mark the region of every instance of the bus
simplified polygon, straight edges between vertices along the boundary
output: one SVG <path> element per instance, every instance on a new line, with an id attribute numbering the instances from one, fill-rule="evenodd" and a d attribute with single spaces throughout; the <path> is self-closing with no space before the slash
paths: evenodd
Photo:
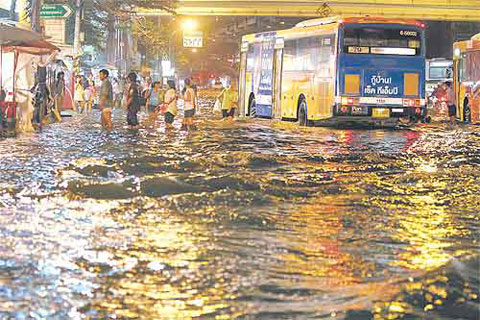
<path id="1" fill-rule="evenodd" d="M 246 35 L 242 39 L 240 59 L 239 92 L 239 111 L 242 116 L 267 118 L 298 122 L 302 126 L 359 123 L 384 126 L 396 126 L 401 118 L 417 121 L 426 118 L 425 73 L 425 26 L 421 21 L 407 20 L 392 20 L 368 17 L 353 17 L 351 18 L 326 18 L 303 21 L 290 29 Z"/>
<path id="2" fill-rule="evenodd" d="M 454 43 L 454 87 L 456 98 L 457 114 L 457 118 L 463 122 L 480 123 L 480 33 L 468 40 Z"/>

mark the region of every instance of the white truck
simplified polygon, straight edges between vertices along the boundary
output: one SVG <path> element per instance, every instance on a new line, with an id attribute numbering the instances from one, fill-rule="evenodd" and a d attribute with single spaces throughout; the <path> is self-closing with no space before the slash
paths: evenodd
<path id="1" fill-rule="evenodd" d="M 446 81 L 453 81 L 453 61 L 441 58 L 434 58 L 426 61 L 426 89 L 427 97 L 430 97 L 438 85 Z"/>
<path id="2" fill-rule="evenodd" d="M 448 115 L 446 101 L 446 95 L 444 91 L 441 87 L 441 84 L 446 81 L 453 82 L 453 61 L 441 58 L 439 59 L 426 60 L 426 84 L 427 106 L 427 111 L 430 117 L 436 121 L 448 119 Z"/>

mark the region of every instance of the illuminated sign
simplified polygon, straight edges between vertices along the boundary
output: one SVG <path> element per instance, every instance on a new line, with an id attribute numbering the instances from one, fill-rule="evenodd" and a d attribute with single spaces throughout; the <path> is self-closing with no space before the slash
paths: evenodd
<path id="1" fill-rule="evenodd" d="M 166 60 L 162 60 L 161 63 L 162 69 L 162 73 L 164 77 L 169 77 L 174 76 L 174 70 L 172 67 L 171 61 Z"/>
<path id="2" fill-rule="evenodd" d="M 247 41 L 243 42 L 242 43 L 241 48 L 241 52 L 248 52 L 249 44 L 249 42 Z"/>
<path id="3" fill-rule="evenodd" d="M 277 38 L 275 44 L 275 49 L 283 49 L 284 47 L 284 38 Z"/>
<path id="4" fill-rule="evenodd" d="M 418 36 L 418 32 L 413 30 L 401 30 L 400 33 L 401 36 L 405 36 L 416 37 Z"/>
<path id="5" fill-rule="evenodd" d="M 355 54 L 369 54 L 370 52 L 369 47 L 363 47 L 353 46 L 349 46 L 348 49 L 348 53 Z"/>
<path id="6" fill-rule="evenodd" d="M 408 48 L 399 48 L 379 47 L 373 47 L 370 49 L 372 54 L 394 55 L 416 55 L 416 49 Z"/>
<path id="7" fill-rule="evenodd" d="M 203 32 L 201 31 L 184 31 L 183 36 L 183 47 L 196 48 L 202 48 L 203 46 Z"/>

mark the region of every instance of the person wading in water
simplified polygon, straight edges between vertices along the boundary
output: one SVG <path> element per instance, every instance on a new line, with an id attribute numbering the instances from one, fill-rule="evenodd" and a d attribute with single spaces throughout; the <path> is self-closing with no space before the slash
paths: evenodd
<path id="1" fill-rule="evenodd" d="M 101 123 L 103 127 L 108 130 L 111 130 L 113 126 L 112 123 L 112 118 L 113 96 L 113 91 L 111 82 L 109 80 L 109 73 L 107 69 L 102 69 L 99 73 L 99 77 L 102 82 L 100 92 L 100 96 L 99 107 L 101 111 Z"/>
<path id="2" fill-rule="evenodd" d="M 129 82 L 129 88 L 128 88 L 126 105 L 127 111 L 127 123 L 129 129 L 139 129 L 139 123 L 137 115 L 140 109 L 140 100 L 137 83 L 137 75 L 132 72 L 126 77 Z"/>

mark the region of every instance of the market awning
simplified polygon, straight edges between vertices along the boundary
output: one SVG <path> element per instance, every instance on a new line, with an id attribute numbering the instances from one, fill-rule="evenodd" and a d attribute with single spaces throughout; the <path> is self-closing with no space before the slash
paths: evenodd
<path id="1" fill-rule="evenodd" d="M 7 52 L 13 49 L 20 52 L 37 55 L 41 55 L 50 53 L 54 51 L 60 51 L 60 49 L 44 39 L 42 35 L 35 32 L 4 24 L 0 24 L 0 46 L 2 46 L 2 51 Z"/>
<path id="2" fill-rule="evenodd" d="M 14 46 L 20 43 L 25 42 L 38 41 L 43 40 L 42 35 L 32 31 L 23 29 L 5 24 L 0 24 L 0 45 L 7 46 Z"/>
<path id="3" fill-rule="evenodd" d="M 4 46 L 3 49 L 4 52 L 8 52 L 14 50 L 21 53 L 25 53 L 35 55 L 42 55 L 51 53 L 55 51 L 60 51 L 60 49 L 54 45 L 47 41 L 43 40 L 38 40 L 40 41 L 20 42 L 13 46 Z"/>

